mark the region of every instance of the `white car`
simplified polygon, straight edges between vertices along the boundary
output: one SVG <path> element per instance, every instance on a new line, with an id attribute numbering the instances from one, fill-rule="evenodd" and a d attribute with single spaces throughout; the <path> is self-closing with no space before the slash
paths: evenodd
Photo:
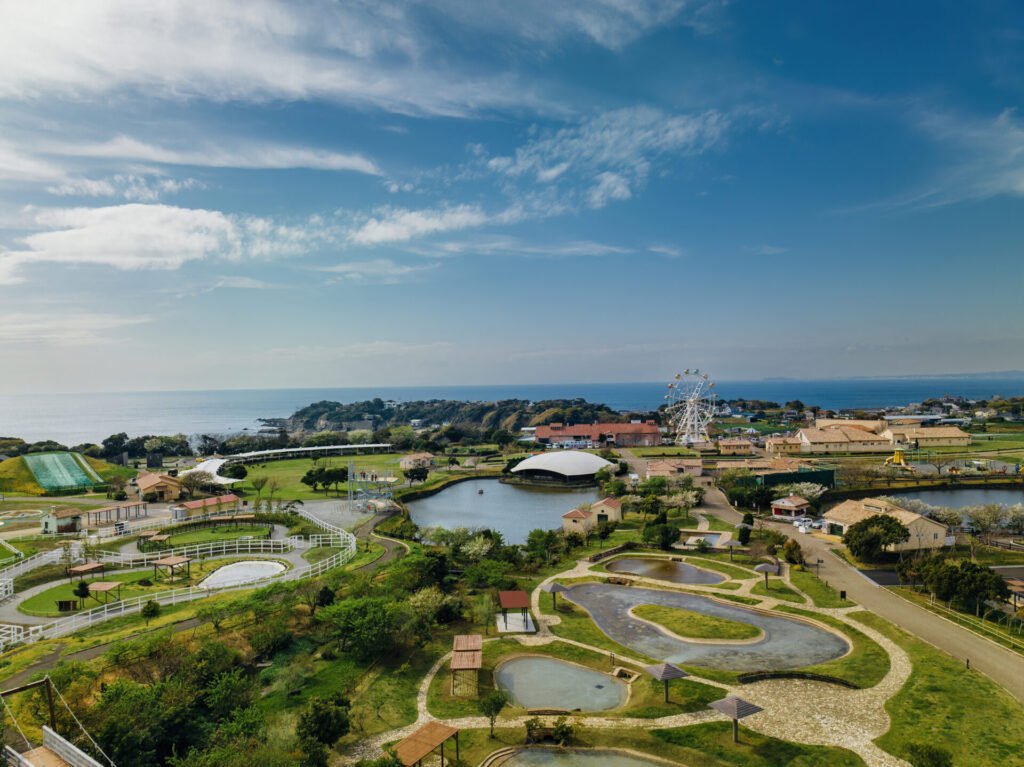
<path id="1" fill-rule="evenodd" d="M 813 521 L 813 519 L 805 516 L 806 517 L 795 518 L 792 524 L 798 527 L 805 526 L 809 526 Z"/>

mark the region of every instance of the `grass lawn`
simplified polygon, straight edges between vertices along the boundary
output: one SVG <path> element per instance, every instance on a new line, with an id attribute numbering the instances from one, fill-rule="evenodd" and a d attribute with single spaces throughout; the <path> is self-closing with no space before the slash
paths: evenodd
<path id="1" fill-rule="evenodd" d="M 380 558 L 387 550 L 383 545 L 371 540 L 369 544 L 369 548 L 366 548 L 366 542 L 360 541 L 356 556 L 344 566 L 344 570 L 353 570 L 371 563 Z M 336 553 L 338 549 L 329 549 L 330 552 Z"/>
<path id="2" fill-rule="evenodd" d="M 650 735 L 666 744 L 677 747 L 683 752 L 672 754 L 691 767 L 734 765 L 738 767 L 777 767 L 783 765 L 790 767 L 853 767 L 864 764 L 863 760 L 853 752 L 831 747 L 797 744 L 758 734 L 741 726 L 738 744 L 732 742 L 732 725 L 727 722 L 715 722 L 681 728 L 653 730 Z"/>
<path id="3" fill-rule="evenodd" d="M 754 577 L 761 577 L 759 573 L 738 564 L 742 558 L 741 554 L 736 556 L 736 564 L 729 564 L 728 554 L 700 554 L 689 552 L 682 558 L 690 564 L 718 572 L 737 580 L 747 580 Z"/>
<path id="4" fill-rule="evenodd" d="M 19 455 L 0 462 L 0 492 L 11 495 L 42 495 L 43 490 L 36 481 L 34 475 Z"/>
<path id="5" fill-rule="evenodd" d="M 608 637 L 593 621 L 584 609 L 571 603 L 566 599 L 560 599 L 555 614 L 562 620 L 559 624 L 551 627 L 552 632 L 558 636 L 573 640 L 652 664 L 658 661 L 629 648 L 624 647 Z M 546 609 L 545 613 L 550 613 L 550 609 Z"/>
<path id="6" fill-rule="evenodd" d="M 172 547 L 176 547 L 225 540 L 232 540 L 248 536 L 255 538 L 262 538 L 269 537 L 269 527 L 265 524 L 239 525 L 224 524 L 210 527 L 205 527 L 172 535 L 167 542 Z"/>
<path id="7" fill-rule="evenodd" d="M 664 703 L 664 685 L 645 674 L 632 683 L 629 700 L 624 706 L 616 710 L 577 714 L 579 716 L 617 716 L 651 718 L 701 710 L 710 702 L 723 697 L 720 689 L 691 680 L 673 680 L 670 684 L 670 703 Z M 505 658 L 518 655 L 541 655 L 568 661 L 604 672 L 611 672 L 611 661 L 607 656 L 562 642 L 526 648 L 511 638 L 484 643 L 484 667 L 480 674 L 480 693 L 484 695 L 494 688 L 493 669 Z M 446 664 L 432 681 L 428 695 L 428 710 L 438 718 L 452 718 L 480 715 L 476 699 L 450 696 L 450 667 Z M 525 716 L 526 710 L 510 705 L 502 714 L 507 717 Z M 551 700 L 549 707 L 559 708 L 558 700 Z"/>
<path id="8" fill-rule="evenodd" d="M 977 545 L 975 549 L 975 561 L 979 564 L 990 566 L 1017 565 L 1024 565 L 1024 552 L 1012 551 L 991 546 Z M 955 550 L 957 557 L 970 560 L 970 547 L 966 545 L 956 545 Z"/>
<path id="9" fill-rule="evenodd" d="M 908 744 L 926 743 L 946 749 L 953 754 L 953 764 L 975 767 L 999 767 L 1021 763 L 1021 746 L 1024 742 L 1024 708 L 1000 687 L 978 672 L 966 670 L 963 663 L 916 638 L 871 613 L 859 612 L 851 616 L 885 635 L 904 649 L 914 663 L 911 676 L 901 690 L 886 703 L 885 707 L 891 719 L 890 730 L 874 742 L 896 756 L 906 759 Z"/>
<path id="10" fill-rule="evenodd" d="M 182 588 L 196 584 L 212 572 L 226 565 L 240 561 L 248 561 L 248 558 L 225 558 L 191 562 L 191 578 L 178 577 L 172 582 L 168 582 L 166 576 L 162 574 L 154 578 L 153 569 L 147 568 L 127 573 L 109 574 L 102 574 L 87 582 L 100 581 L 116 581 L 124 584 L 119 595 L 122 600 L 176 588 Z M 58 612 L 56 602 L 60 600 L 78 600 L 73 593 L 78 581 L 70 583 L 64 578 L 62 582 L 31 597 L 18 605 L 19 611 L 29 615 L 44 617 L 58 617 L 63 614 Z M 84 609 L 89 609 L 103 605 L 102 595 L 99 600 L 89 597 L 84 600 Z M 152 582 L 149 586 L 139 584 L 143 579 Z M 279 561 L 289 567 L 291 563 L 281 560 L 269 560 Z M 111 602 L 117 594 L 111 593 Z"/>
<path id="11" fill-rule="evenodd" d="M 735 533 L 736 531 L 735 525 L 724 521 L 714 515 L 708 514 L 704 515 L 708 522 L 710 531 L 727 532 Z"/>
<path id="12" fill-rule="evenodd" d="M 761 635 L 762 631 L 755 626 L 732 620 L 703 614 L 682 608 L 666 607 L 658 605 L 639 605 L 630 611 L 637 617 L 654 623 L 681 637 L 703 639 L 753 639 Z"/>
<path id="13" fill-rule="evenodd" d="M 639 457 L 649 458 L 652 457 L 689 457 L 699 455 L 695 450 L 681 446 L 667 446 L 639 447 L 635 447 L 629 448 L 630 452 Z"/>
<path id="14" fill-rule="evenodd" d="M 274 461 L 269 461 L 265 464 L 248 466 L 248 476 L 238 487 L 247 493 L 248 497 L 253 498 L 257 494 L 251 483 L 254 478 L 265 477 L 271 482 L 276 480 L 278 487 L 274 494 L 276 498 L 307 500 L 343 497 L 347 494 L 347 486 L 339 485 L 338 490 L 320 491 L 314 492 L 299 480 L 314 465 L 310 459 L 302 458 Z M 398 480 L 393 487 L 396 493 L 409 487 L 398 464 L 401 454 L 387 453 L 322 458 L 317 465 L 327 467 L 348 467 L 351 460 L 355 465 L 356 471 L 376 472 L 381 475 L 395 476 Z M 452 477 L 453 473 L 442 467 L 438 467 L 430 472 L 427 482 L 415 485 L 414 490 L 432 485 L 438 479 Z M 265 486 L 260 497 L 267 499 L 269 492 Z M 463 471 L 454 476 L 466 476 Z"/>
<path id="15" fill-rule="evenodd" d="M 804 599 L 797 593 L 787 586 L 781 578 L 770 578 L 768 582 L 770 586 L 766 589 L 763 580 L 751 589 L 751 593 L 757 595 L 765 596 L 792 602 L 803 603 Z"/>
<path id="16" fill-rule="evenodd" d="M 841 632 L 853 647 L 845 657 L 812 666 L 801 668 L 802 671 L 840 678 L 862 688 L 872 687 L 880 682 L 888 672 L 890 667 L 889 657 L 884 649 L 866 635 L 850 625 L 831 617 L 809 612 L 786 606 L 776 606 L 776 611 L 802 616 L 827 625 Z"/>
<path id="17" fill-rule="evenodd" d="M 793 584 L 810 598 L 815 606 L 826 608 L 852 607 L 855 603 L 849 600 L 839 598 L 838 592 L 819 578 L 811 570 L 799 570 L 790 568 L 790 578 Z"/>
<path id="18" fill-rule="evenodd" d="M 756 605 L 760 604 L 762 600 L 755 598 L 737 595 L 725 595 L 717 594 L 716 597 L 722 599 L 746 605 Z"/>

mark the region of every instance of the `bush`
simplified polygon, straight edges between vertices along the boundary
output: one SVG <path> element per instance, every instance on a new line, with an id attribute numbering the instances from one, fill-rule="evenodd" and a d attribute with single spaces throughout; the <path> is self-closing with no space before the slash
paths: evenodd
<path id="1" fill-rule="evenodd" d="M 910 743 L 908 747 L 908 760 L 913 767 L 953 767 L 952 754 L 944 748 L 924 743 Z"/>
<path id="2" fill-rule="evenodd" d="M 782 548 L 782 553 L 783 557 L 788 563 L 796 565 L 802 565 L 805 560 L 801 545 L 794 539 L 787 539 Z"/>
<path id="3" fill-rule="evenodd" d="M 158 501 L 158 495 L 154 492 L 150 492 L 143 495 L 142 500 L 147 503 L 154 503 Z"/>
<path id="4" fill-rule="evenodd" d="M 238 479 L 245 479 L 248 475 L 248 469 L 242 464 L 231 464 L 220 471 L 221 475 L 229 478 Z"/>

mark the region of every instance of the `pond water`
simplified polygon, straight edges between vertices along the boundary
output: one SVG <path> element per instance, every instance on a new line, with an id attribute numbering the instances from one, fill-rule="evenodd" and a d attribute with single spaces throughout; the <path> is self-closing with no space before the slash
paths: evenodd
<path id="1" fill-rule="evenodd" d="M 626 587 L 600 583 L 585 583 L 571 587 L 564 596 L 587 610 L 599 628 L 611 639 L 654 658 L 668 662 L 737 671 L 780 670 L 821 663 L 843 656 L 849 649 L 847 642 L 834 633 L 802 621 L 766 613 L 692 594 L 637 587 Z M 667 634 L 651 624 L 630 616 L 630 609 L 642 603 L 681 608 L 708 615 L 745 623 L 762 629 L 764 636 L 757 641 L 739 644 L 708 641 L 692 642 Z"/>
<path id="2" fill-rule="evenodd" d="M 637 558 L 629 557 L 615 560 L 607 564 L 607 570 L 616 573 L 626 573 L 675 583 L 690 584 L 712 585 L 727 581 L 727 577 L 721 574 L 700 568 L 684 563 L 662 558 Z"/>
<path id="3" fill-rule="evenodd" d="M 534 767 L 538 766 L 549 767 L 651 767 L 655 765 L 664 765 L 664 762 L 650 760 L 616 751 L 599 749 L 572 749 L 533 748 L 520 750 L 501 763 L 503 767 Z"/>
<path id="4" fill-rule="evenodd" d="M 412 519 L 421 528 L 438 526 L 450 529 L 458 527 L 487 528 L 500 532 L 509 544 L 524 544 L 530 531 L 538 528 L 547 530 L 560 528 L 562 514 L 584 503 L 592 503 L 598 500 L 596 488 L 557 489 L 537 488 L 482 479 L 466 481 L 450 486 L 431 496 L 406 503 Z"/>
<path id="5" fill-rule="evenodd" d="M 622 681 L 604 673 L 571 663 L 541 656 L 523 656 L 501 663 L 494 672 L 497 686 L 506 691 L 513 703 L 528 709 L 549 708 L 588 711 L 601 711 L 616 708 L 626 701 L 628 694 L 627 685 Z"/>
<path id="6" fill-rule="evenodd" d="M 287 568 L 281 563 L 269 561 L 245 561 L 229 564 L 216 570 L 212 573 L 199 584 L 199 588 L 219 588 L 252 582 L 281 573 Z"/>
<path id="7" fill-rule="evenodd" d="M 1010 505 L 1024 503 L 1024 488 L 962 488 L 960 489 L 943 489 L 923 490 L 907 493 L 902 493 L 893 497 L 900 498 L 915 498 L 931 505 L 955 508 L 985 504 L 1006 504 Z"/>

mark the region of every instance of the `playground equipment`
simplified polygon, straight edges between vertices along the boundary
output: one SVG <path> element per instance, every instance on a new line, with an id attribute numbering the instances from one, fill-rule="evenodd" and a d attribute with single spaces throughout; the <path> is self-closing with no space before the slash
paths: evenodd
<path id="1" fill-rule="evenodd" d="M 367 467 L 359 468 L 353 461 L 348 464 L 348 494 L 349 508 L 367 511 L 386 510 L 394 504 L 394 488 L 399 484 L 398 463 L 396 461 L 382 466 Z"/>
<path id="2" fill-rule="evenodd" d="M 904 448 L 896 447 L 893 455 L 885 459 L 885 466 L 892 467 L 908 473 L 916 473 L 916 468 L 906 461 Z"/>

